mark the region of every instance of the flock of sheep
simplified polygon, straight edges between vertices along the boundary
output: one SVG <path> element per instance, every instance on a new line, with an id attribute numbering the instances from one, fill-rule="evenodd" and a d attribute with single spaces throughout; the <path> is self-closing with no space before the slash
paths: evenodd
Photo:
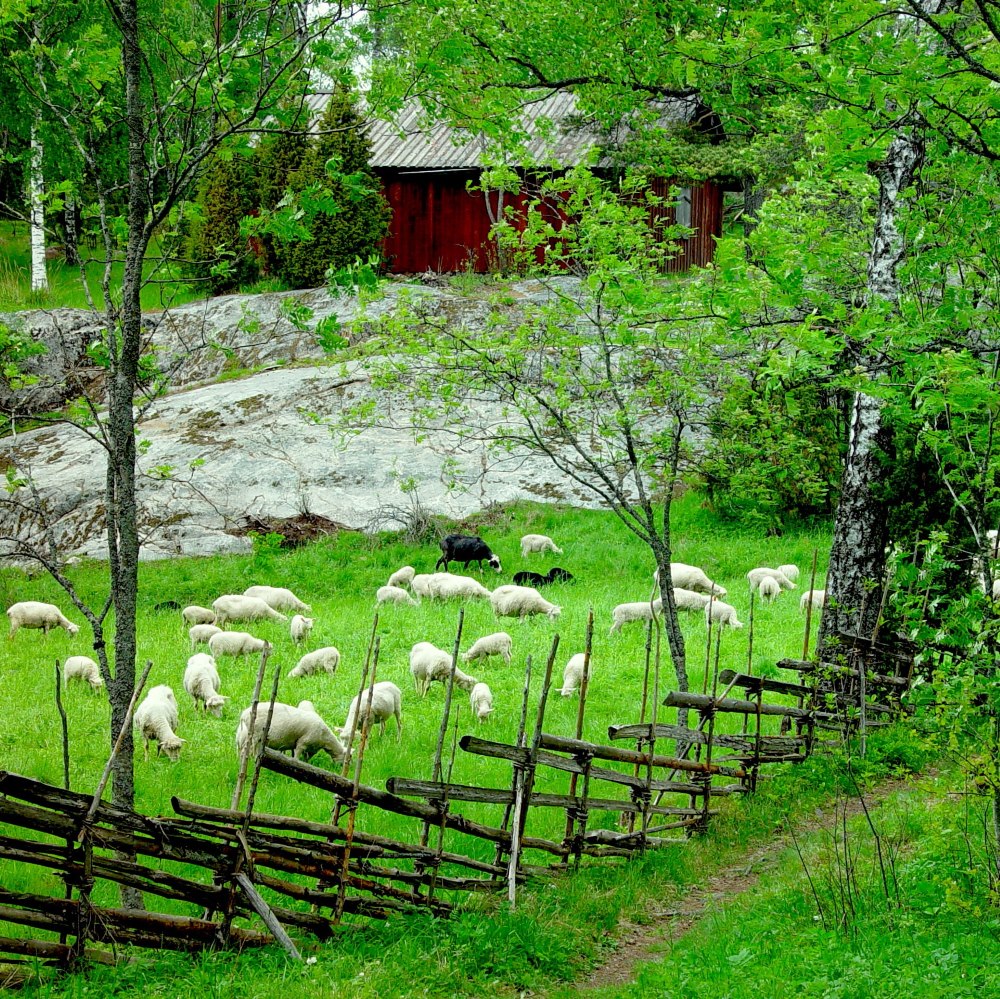
<path id="1" fill-rule="evenodd" d="M 305 616 L 312 609 L 287 588 L 260 585 L 218 597 L 210 608 L 191 604 L 179 610 L 188 631 L 191 654 L 181 680 L 197 711 L 221 718 L 228 698 L 222 695 L 218 659 L 258 654 L 271 647 L 268 642 L 242 630 L 226 630 L 233 623 L 268 620 L 287 624 L 295 647 L 307 644 L 315 619 Z M 265 702 L 242 711 L 236 729 L 236 747 L 240 754 L 258 746 L 268 717 L 267 746 L 304 760 L 324 750 L 336 764 L 347 761 L 350 741 L 367 725 L 378 724 L 384 735 L 388 719 L 395 718 L 397 740 L 402 734 L 401 691 L 393 682 L 381 681 L 352 700 L 343 726 L 335 730 L 320 716 L 311 700 L 302 700 L 296 705 Z M 504 584 L 491 591 L 475 578 L 448 573 L 449 561 L 480 562 L 502 572 L 500 561 L 478 537 L 451 534 L 441 542 L 444 570 L 419 575 L 411 565 L 398 569 L 376 593 L 376 602 L 416 606 L 423 600 L 488 600 L 497 618 L 542 616 L 555 621 L 562 610 L 529 585 Z M 453 674 L 456 686 L 468 693 L 472 714 L 483 723 L 495 709 L 489 685 L 453 666 L 451 653 L 422 640 L 411 647 L 408 664 L 416 693 L 423 698 L 433 682 L 446 683 Z M 150 744 L 176 762 L 186 741 L 178 736 L 178 707 L 173 688 L 163 683 L 150 689 L 134 713 L 134 726 L 144 743 L 144 757 L 148 759 Z M 673 597 L 678 610 L 701 612 L 721 627 L 741 628 L 735 607 L 719 599 L 728 593 L 698 567 L 672 562 Z M 7 608 L 11 639 L 19 630 L 63 628 L 73 637 L 80 631 L 55 605 L 26 600 Z M 772 601 L 784 590 L 794 589 L 800 572 L 793 564 L 757 569 L 746 574 L 751 587 L 764 601 Z M 479 637 L 461 657 L 466 664 L 497 657 L 510 664 L 514 645 L 509 633 L 500 631 Z M 341 657 L 338 648 L 327 646 L 305 652 L 288 674 L 289 678 L 336 673 Z M 612 609 L 611 635 L 628 623 L 648 620 L 663 609 L 661 599 L 623 603 Z M 104 685 L 97 663 L 87 656 L 73 655 L 63 663 L 64 681 L 82 681 L 99 691 Z M 561 695 L 569 696 L 580 689 L 585 668 L 584 653 L 575 653 L 564 667 Z M 521 555 L 560 550 L 548 536 L 531 534 L 522 537 Z M 557 567 L 554 574 L 518 573 L 515 579 L 536 576 L 544 583 L 573 579 L 570 573 Z M 824 591 L 815 590 L 803 595 L 799 606 L 823 607 Z M 204 644 L 209 652 L 195 651 Z"/>

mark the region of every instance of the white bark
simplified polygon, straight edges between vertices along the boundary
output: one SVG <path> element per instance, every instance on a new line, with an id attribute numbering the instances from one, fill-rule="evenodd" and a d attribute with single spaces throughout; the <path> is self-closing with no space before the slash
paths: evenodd
<path id="1" fill-rule="evenodd" d="M 43 146 L 40 136 L 39 119 L 37 114 L 32 124 L 30 146 L 29 184 L 30 238 L 31 260 L 31 292 L 47 292 L 48 288 L 45 253 L 44 209 Z"/>

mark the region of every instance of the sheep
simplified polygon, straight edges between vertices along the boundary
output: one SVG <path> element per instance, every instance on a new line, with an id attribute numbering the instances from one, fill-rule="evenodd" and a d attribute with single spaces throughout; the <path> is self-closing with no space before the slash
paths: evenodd
<path id="1" fill-rule="evenodd" d="M 542 553 L 549 551 L 555 553 L 562 554 L 563 550 L 557 547 L 550 537 L 537 534 L 526 534 L 521 539 L 521 556 L 523 558 L 532 553 Z"/>
<path id="2" fill-rule="evenodd" d="M 133 724 L 144 740 L 144 761 L 148 761 L 149 754 L 148 748 L 151 741 L 157 742 L 157 756 L 162 752 L 174 763 L 178 760 L 182 746 L 186 740 L 179 738 L 175 733 L 178 723 L 178 711 L 175 697 L 171 688 L 166 685 L 157 685 L 150 689 L 142 702 L 136 710 L 133 719 Z"/>
<path id="3" fill-rule="evenodd" d="M 401 587 L 410 584 L 415 574 L 415 569 L 411 566 L 407 565 L 402 567 L 392 574 L 387 581 L 387 586 L 396 587 Z"/>
<path id="4" fill-rule="evenodd" d="M 276 701 L 271 710 L 271 702 L 259 702 L 253 726 L 254 746 L 258 747 L 270 709 L 271 717 L 266 744 L 268 748 L 283 751 L 291 750 L 295 759 L 308 759 L 320 750 L 326 751 L 336 764 L 345 762 L 350 755 L 339 738 L 318 714 L 311 701 L 303 700 L 296 707 Z M 236 747 L 241 756 L 247 750 L 250 739 L 251 718 L 253 711 L 252 706 L 245 709 L 241 714 L 236 733 Z"/>
<path id="5" fill-rule="evenodd" d="M 255 585 L 244 590 L 243 595 L 261 599 L 276 611 L 286 610 L 300 612 L 308 612 L 312 609 L 310 605 L 300 600 L 290 589 L 263 585 Z"/>
<path id="6" fill-rule="evenodd" d="M 752 589 L 758 588 L 762 579 L 769 578 L 775 579 L 781 588 L 791 590 L 796 588 L 796 584 L 792 581 L 779 570 L 761 567 L 750 570 L 746 576 Z"/>
<path id="7" fill-rule="evenodd" d="M 572 656 L 564 668 L 563 675 L 563 684 L 560 692 L 562 696 L 567 697 L 580 690 L 584 672 L 585 653 L 577 653 Z"/>
<path id="8" fill-rule="evenodd" d="M 676 562 L 671 564 L 671 577 L 672 585 L 676 587 L 723 596 L 727 593 L 726 589 L 710 580 L 703 570 L 694 566 Z M 655 569 L 653 576 L 655 582 L 659 582 L 659 576 L 658 569 Z"/>
<path id="9" fill-rule="evenodd" d="M 552 567 L 547 574 L 543 575 L 532 571 L 520 571 L 514 575 L 512 580 L 514 585 L 535 587 L 550 584 L 556 582 L 567 582 L 572 581 L 574 577 L 569 571 L 559 567 Z"/>
<path id="10" fill-rule="evenodd" d="M 427 587 L 427 595 L 432 598 L 441 599 L 457 599 L 486 598 L 490 597 L 490 591 L 476 580 L 470 577 L 455 575 L 445 572 L 440 572 L 432 575 Z"/>
<path id="11" fill-rule="evenodd" d="M 797 583 L 800 573 L 798 567 L 793 564 L 778 565 L 778 572 L 782 573 L 787 579 L 794 583 Z"/>
<path id="12" fill-rule="evenodd" d="M 401 691 L 395 684 L 387 681 L 381 681 L 374 684 L 369 699 L 369 690 L 366 689 L 352 700 L 344 726 L 339 731 L 340 738 L 350 739 L 352 731 L 356 738 L 367 720 L 371 724 L 378 722 L 381 736 L 385 735 L 386 723 L 390 717 L 395 717 L 397 725 L 397 743 L 401 738 L 402 723 L 401 718 Z M 359 703 L 361 706 L 359 717 Z"/>
<path id="13" fill-rule="evenodd" d="M 712 601 L 705 607 L 706 623 L 710 620 L 719 623 L 721 627 L 727 625 L 733 629 L 742 628 L 743 624 L 738 621 L 735 607 L 727 603 L 720 601 Z"/>
<path id="14" fill-rule="evenodd" d="M 13 604 L 6 611 L 11 626 L 8 638 L 12 639 L 20 628 L 31 629 L 41 629 L 46 636 L 50 628 L 62 627 L 74 638 L 79 631 L 79 626 L 69 621 L 55 605 L 36 601 L 25 601 Z"/>
<path id="15" fill-rule="evenodd" d="M 507 665 L 511 663 L 512 649 L 512 638 L 507 632 L 497 632 L 479 638 L 463 655 L 463 660 L 467 662 L 492 656 L 501 656 Z"/>
<path id="16" fill-rule="evenodd" d="M 480 723 L 485 722 L 494 709 L 492 692 L 487 684 L 481 682 L 475 684 L 470 692 L 470 702 L 472 713 Z"/>
<path id="17" fill-rule="evenodd" d="M 800 599 L 800 611 L 805 612 L 807 606 L 811 603 L 813 609 L 820 611 L 824 610 L 826 599 L 826 593 L 825 589 L 816 589 L 805 592 Z"/>
<path id="18" fill-rule="evenodd" d="M 293 641 L 297 646 L 307 638 L 314 624 L 314 619 L 305 617 L 300 614 L 296 614 L 292 619 L 290 625 L 290 634 Z"/>
<path id="19" fill-rule="evenodd" d="M 774 577 L 769 576 L 760 579 L 757 589 L 760 597 L 764 602 L 772 602 L 782 591 L 781 583 Z"/>
<path id="20" fill-rule="evenodd" d="M 419 642 L 412 647 L 409 658 L 411 675 L 414 679 L 416 692 L 422 697 L 426 696 L 432 681 L 447 682 L 452 670 L 452 659 L 451 654 L 434 646 L 428 642 Z M 470 690 L 478 681 L 461 670 L 456 665 L 454 671 L 455 685 L 465 690 Z"/>
<path id="21" fill-rule="evenodd" d="M 264 619 L 285 622 L 289 621 L 287 616 L 275 610 L 262 598 L 244 595 L 226 594 L 213 601 L 213 607 L 216 617 L 215 624 L 222 626 L 229 621 L 250 621 Z"/>
<path id="22" fill-rule="evenodd" d="M 679 610 L 698 612 L 703 611 L 711 599 L 710 595 L 679 587 L 674 587 L 673 591 L 675 607 Z"/>
<path id="23" fill-rule="evenodd" d="M 992 585 L 992 599 L 996 600 L 1000 599 L 1000 579 L 995 579 Z"/>
<path id="24" fill-rule="evenodd" d="M 490 598 L 494 612 L 497 616 L 524 617 L 537 614 L 544 614 L 553 620 L 559 617 L 562 608 L 545 600 L 535 588 L 510 585 L 504 585 L 494 590 Z"/>
<path id="25" fill-rule="evenodd" d="M 183 680 L 183 685 L 186 692 L 192 696 L 196 710 L 200 708 L 220 719 L 224 704 L 228 698 L 220 695 L 221 681 L 214 658 L 210 655 L 199 653 L 189 657 Z"/>
<path id="26" fill-rule="evenodd" d="M 170 610 L 180 611 L 182 609 L 180 603 L 175 600 L 168 600 L 159 602 L 154 605 L 154 611 L 159 612 Z"/>
<path id="27" fill-rule="evenodd" d="M 475 536 L 456 534 L 451 534 L 442 539 L 440 543 L 442 554 L 435 565 L 435 570 L 440 568 L 447 571 L 450 561 L 456 561 L 467 567 L 471 562 L 476 561 L 481 571 L 484 559 L 499 574 L 502 570 L 501 561 L 481 538 Z"/>
<path id="28" fill-rule="evenodd" d="M 407 590 L 395 585 L 387 585 L 378 588 L 376 595 L 376 604 L 390 603 L 403 604 L 416 606 L 417 602 L 413 598 Z"/>
<path id="29" fill-rule="evenodd" d="M 222 633 L 222 629 L 212 624 L 199 624 L 191 627 L 188 632 L 191 644 L 191 649 L 193 652 L 198 644 L 207 644 L 210 638 L 216 634 Z"/>
<path id="30" fill-rule="evenodd" d="M 97 691 L 104 687 L 104 681 L 100 674 L 98 665 L 92 658 L 80 655 L 68 657 L 63 666 L 63 681 L 68 685 L 71 680 L 85 680 L 93 690 Z"/>
<path id="31" fill-rule="evenodd" d="M 574 578 L 573 574 L 561 567 L 556 566 L 550 568 L 547 574 L 547 583 L 562 582 L 571 582 Z"/>
<path id="32" fill-rule="evenodd" d="M 339 664 L 340 656 L 339 650 L 334 647 L 325 647 L 303 655 L 297 664 L 288 674 L 288 678 L 293 678 L 311 675 L 322 672 L 331 674 L 335 673 Z"/>
<path id="33" fill-rule="evenodd" d="M 190 605 L 182 609 L 181 616 L 184 623 L 189 627 L 198 624 L 216 624 L 216 616 L 213 610 L 197 605 Z"/>
<path id="34" fill-rule="evenodd" d="M 217 658 L 225 656 L 239 657 L 270 650 L 271 646 L 267 641 L 256 638 L 247 632 L 221 632 L 210 637 L 208 643 L 211 654 Z"/>
<path id="35" fill-rule="evenodd" d="M 617 605 L 612 611 L 613 623 L 609 635 L 621 630 L 622 624 L 644 620 L 652 620 L 654 613 L 662 613 L 662 599 L 658 598 L 652 602 L 652 608 L 649 601 L 631 602 Z"/>

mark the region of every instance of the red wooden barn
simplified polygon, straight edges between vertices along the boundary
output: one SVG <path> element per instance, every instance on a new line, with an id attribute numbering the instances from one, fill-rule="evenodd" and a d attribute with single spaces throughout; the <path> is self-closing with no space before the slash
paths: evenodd
<path id="1" fill-rule="evenodd" d="M 478 186 L 485 161 L 486 144 L 481 135 L 438 122 L 426 124 L 420 105 L 413 101 L 393 122 L 374 120 L 369 127 L 372 171 L 380 178 L 393 213 L 384 253 L 388 269 L 392 273 L 448 272 L 466 270 L 485 272 L 497 263 L 497 250 L 489 230 L 500 208 L 514 204 L 523 207 L 526 193 L 470 190 L 470 183 Z M 529 161 L 569 167 L 580 163 L 597 146 L 606 147 L 608 139 L 575 123 L 576 103 L 572 93 L 559 93 L 526 106 L 523 118 Z M 711 181 L 693 182 L 655 178 L 653 192 L 665 197 L 672 186 L 680 185 L 676 202 L 658 212 L 662 221 L 682 223 L 695 230 L 668 264 L 668 270 L 682 270 L 692 265 L 703 265 L 711 261 L 722 224 L 722 186 Z M 694 100 L 665 103 L 660 121 L 696 127 L 718 127 L 718 120 Z"/>

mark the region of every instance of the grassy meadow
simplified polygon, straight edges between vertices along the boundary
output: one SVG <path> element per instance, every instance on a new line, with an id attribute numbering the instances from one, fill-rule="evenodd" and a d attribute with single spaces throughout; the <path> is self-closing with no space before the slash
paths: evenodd
<path id="1" fill-rule="evenodd" d="M 737 861 L 750 846 L 767 841 L 782 820 L 808 823 L 810 811 L 847 783 L 841 760 L 817 756 L 800 767 L 779 766 L 754 799 L 724 799 L 707 834 L 628 863 L 585 861 L 580 871 L 540 878 L 521 892 L 515 914 L 499 898 L 462 896 L 462 911 L 446 922 L 421 916 L 355 922 L 331 942 L 299 941 L 315 964 L 291 965 L 279 951 L 189 957 L 143 954 L 139 963 L 39 986 L 42 995 L 178 996 L 190 992 L 214 996 L 310 996 L 336 991 L 350 996 L 572 994 L 573 983 L 600 957 L 622 916 L 641 921 L 646 910 L 678 896 L 714 868 Z M 337 674 L 289 680 L 284 676 L 301 655 L 280 623 L 236 625 L 273 642 L 271 665 L 281 666 L 280 701 L 311 699 L 328 723 L 339 727 L 357 690 L 372 623 L 375 589 L 405 563 L 430 572 L 439 553 L 434 542 L 413 546 L 395 536 L 371 537 L 345 532 L 292 552 L 259 543 L 254 555 L 146 563 L 140 569 L 139 655 L 155 662 L 149 683 L 170 683 L 177 695 L 184 748 L 178 763 L 137 752 L 137 805 L 142 812 L 169 815 L 171 795 L 227 808 L 238 765 L 234 744 L 235 719 L 251 697 L 256 661 L 223 659 L 218 663 L 228 704 L 223 719 L 199 716 L 180 684 L 190 647 L 178 613 L 153 609 L 164 600 L 210 605 L 215 596 L 260 583 L 288 586 L 311 605 L 315 624 L 306 649 L 335 644 L 342 654 Z M 570 654 L 583 650 L 588 610 L 594 613 L 593 671 L 583 738 L 606 742 L 607 725 L 638 721 L 646 637 L 641 623 L 608 635 L 614 604 L 649 598 L 653 565 L 650 554 L 614 517 L 602 512 L 526 504 L 494 511 L 460 526 L 480 532 L 503 559 L 504 573 L 470 571 L 492 589 L 524 567 L 542 571 L 557 563 L 575 574 L 574 582 L 549 587 L 546 596 L 563 607 L 561 619 L 495 620 L 487 601 L 466 603 L 462 649 L 484 634 L 503 629 L 514 637 L 514 660 L 508 668 L 499 659 L 470 663 L 467 671 L 491 685 L 496 711 L 482 727 L 471 719 L 467 696 L 456 689 L 458 731 L 510 742 L 516 736 L 526 655 L 535 661 L 528 718 L 533 718 L 552 635 L 560 635 L 554 687 Z M 795 562 L 804 573 L 798 590 L 756 610 L 752 658 L 753 672 L 773 672 L 776 659 L 802 653 L 803 621 L 798 605 L 814 550 L 819 549 L 821 581 L 828 541 L 826 525 L 801 526 L 769 539 L 719 521 L 691 492 L 676 506 L 674 559 L 699 565 L 725 588 L 745 624 L 749 599 L 744 573 L 754 566 Z M 426 699 L 416 698 L 408 666 L 408 649 L 419 640 L 450 649 L 455 638 L 458 605 L 426 601 L 419 607 L 380 607 L 378 678 L 393 680 L 403 692 L 403 738 L 372 733 L 361 780 L 379 787 L 391 775 L 429 779 L 444 699 L 444 686 L 434 683 Z M 818 926 L 795 859 L 786 862 L 772 889 L 743 900 L 755 911 L 711 923 L 710 941 L 696 942 L 698 930 L 678 946 L 717 967 L 718 979 L 681 979 L 684 966 L 652 964 L 640 974 L 643 995 L 748 995 L 725 974 L 752 962 L 742 955 L 747 934 L 763 934 L 777 945 L 797 933 L 823 954 L 821 931 L 856 956 L 858 941 Z M 75 637 L 22 630 L 4 649 L 5 704 L 31 707 L 0 712 L 2 767 L 60 784 L 62 775 L 60 728 L 53 695 L 55 662 L 90 650 L 86 627 Z M 74 790 L 92 790 L 104 763 L 109 741 L 107 704 L 88 689 L 75 686 L 66 692 Z M 265 771 L 257 794 L 256 809 L 326 821 L 331 797 Z M 78 624 L 82 617 L 47 577 L 2 570 L 0 593 L 4 606 L 26 598 L 56 602 Z M 879 733 L 862 776 L 877 777 L 922 759 L 909 736 Z M 508 788 L 510 765 L 457 752 L 451 781 Z M 701 690 L 705 657 L 703 615 L 683 616 L 692 689 Z M 61 891 L 59 880 L 41 869 L 2 865 L 2 883 L 10 890 Z M 415 842 L 418 822 L 361 808 L 358 828 Z M 552 693 L 546 716 L 546 731 L 573 736 L 579 700 Z M 70 576 L 86 600 L 99 605 L 104 595 L 103 567 L 74 565 Z M 721 667 L 748 666 L 748 628 L 723 636 Z M 565 813 L 534 809 L 527 834 L 561 839 Z M 565 553 L 520 557 L 519 537 L 526 532 L 550 534 Z M 492 860 L 491 845 L 449 832 L 444 848 Z M 811 970 L 785 957 L 774 978 L 806 982 Z M 540 770 L 539 790 L 565 791 L 569 776 Z M 498 825 L 498 808 L 462 804 L 464 814 Z M 849 990 L 802 992 L 808 995 L 882 995 Z M 614 822 L 612 815 L 592 812 L 590 828 Z M 942 945 L 932 932 L 925 948 L 929 962 Z M 661 691 L 674 686 L 665 654 Z M 546 866 L 553 858 L 533 853 L 527 860 Z M 804 830 L 803 850 L 820 849 Z M 753 962 L 771 952 L 754 945 Z M 98 902 L 116 904 L 110 888 Z M 763 994 L 786 995 L 776 983 Z M 998 956 L 992 937 L 983 951 Z M 323 753 L 313 762 L 331 766 Z"/>

